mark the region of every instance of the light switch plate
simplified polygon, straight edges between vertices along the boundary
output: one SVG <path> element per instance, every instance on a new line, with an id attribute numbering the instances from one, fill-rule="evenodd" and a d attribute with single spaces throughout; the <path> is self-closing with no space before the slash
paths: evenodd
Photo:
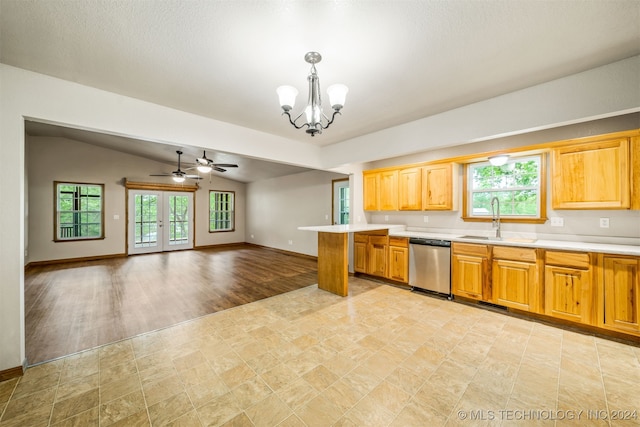
<path id="1" fill-rule="evenodd" d="M 599 221 L 600 228 L 609 228 L 609 218 L 600 218 Z"/>

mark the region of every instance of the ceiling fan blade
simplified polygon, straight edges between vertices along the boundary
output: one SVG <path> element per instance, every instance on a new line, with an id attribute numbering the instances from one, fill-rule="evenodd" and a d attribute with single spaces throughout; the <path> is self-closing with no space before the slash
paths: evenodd
<path id="1" fill-rule="evenodd" d="M 194 179 L 199 180 L 203 178 L 197 175 L 184 175 L 185 178 Z"/>
<path id="2" fill-rule="evenodd" d="M 213 166 L 224 167 L 238 167 L 238 165 L 236 164 L 217 163 L 212 163 L 211 165 Z"/>
<path id="3" fill-rule="evenodd" d="M 172 174 L 168 174 L 164 173 L 166 174 L 151 174 L 148 176 L 160 176 L 169 177 L 174 175 Z"/>
<path id="4" fill-rule="evenodd" d="M 217 166 L 212 166 L 213 170 L 215 170 L 219 172 L 226 172 L 226 169 L 221 168 Z"/>

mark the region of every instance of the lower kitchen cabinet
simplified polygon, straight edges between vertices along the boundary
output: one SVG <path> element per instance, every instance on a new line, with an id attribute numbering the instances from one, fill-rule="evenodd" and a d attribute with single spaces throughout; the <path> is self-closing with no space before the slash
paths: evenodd
<path id="1" fill-rule="evenodd" d="M 485 284 L 488 283 L 489 257 L 490 248 L 486 245 L 460 243 L 454 242 L 452 245 L 452 267 L 451 288 L 452 294 L 468 298 L 479 300 L 483 299 Z"/>
<path id="2" fill-rule="evenodd" d="M 603 296 L 599 301 L 599 326 L 609 329 L 640 336 L 640 258 L 609 255 L 600 255 L 600 264 L 602 268 L 601 284 L 599 294 Z"/>
<path id="3" fill-rule="evenodd" d="M 529 248 L 507 247 L 497 246 L 493 248 L 492 275 L 492 303 L 525 311 L 534 312 L 540 312 L 542 289 L 540 283 L 537 249 Z"/>
<path id="4" fill-rule="evenodd" d="M 354 233 L 354 271 L 356 272 L 367 273 L 368 267 L 368 259 L 367 255 L 368 247 L 368 236 L 360 233 Z"/>
<path id="5" fill-rule="evenodd" d="M 594 293 L 592 286 L 592 269 L 591 254 L 585 253 L 547 251 L 545 255 L 545 314 L 553 317 L 585 324 L 592 324 L 593 318 L 592 314 Z"/>
<path id="6" fill-rule="evenodd" d="M 392 280 L 404 283 L 408 283 L 409 261 L 409 257 L 408 238 L 389 237 L 389 249 L 388 278 Z"/>
<path id="7" fill-rule="evenodd" d="M 386 277 L 388 252 L 388 236 L 369 236 L 368 253 L 369 263 L 368 270 L 368 274 L 377 276 Z"/>

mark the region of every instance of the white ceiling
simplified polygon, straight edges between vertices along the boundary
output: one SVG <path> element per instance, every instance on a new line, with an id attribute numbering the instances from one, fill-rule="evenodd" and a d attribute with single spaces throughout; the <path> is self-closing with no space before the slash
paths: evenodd
<path id="1" fill-rule="evenodd" d="M 640 1 L 636 0 L 449 0 L 331 0 L 236 0 L 167 0 L 145 1 L 119 0 L 0 0 L 0 62 L 257 130 L 318 145 L 332 144 L 640 54 Z M 350 89 L 342 114 L 328 130 L 313 139 L 281 117 L 275 89 L 284 83 L 296 86 L 300 92 L 294 112 L 300 111 L 306 101 L 308 65 L 302 57 L 313 49 L 324 56 L 317 68 L 323 90 L 332 83 L 345 83 Z"/>

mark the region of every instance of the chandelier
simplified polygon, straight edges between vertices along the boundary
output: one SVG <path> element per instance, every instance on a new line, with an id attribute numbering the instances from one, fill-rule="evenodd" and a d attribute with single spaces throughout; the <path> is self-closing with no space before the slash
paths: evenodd
<path id="1" fill-rule="evenodd" d="M 327 91 L 333 113 L 330 118 L 325 115 L 322 108 L 319 78 L 316 71 L 315 64 L 320 62 L 322 58 L 318 52 L 308 52 L 304 58 L 307 63 L 311 64 L 310 74 L 307 79 L 309 83 L 309 94 L 307 107 L 296 117 L 292 119 L 290 112 L 294 106 L 298 91 L 294 86 L 281 86 L 277 88 L 277 92 L 283 113 L 287 115 L 291 124 L 297 129 L 307 127 L 306 132 L 313 137 L 316 134 L 320 134 L 333 123 L 336 114 L 341 114 L 340 111 L 343 107 L 348 89 L 344 84 L 335 84 L 328 87 Z M 297 123 L 304 113 L 307 122 Z"/>

